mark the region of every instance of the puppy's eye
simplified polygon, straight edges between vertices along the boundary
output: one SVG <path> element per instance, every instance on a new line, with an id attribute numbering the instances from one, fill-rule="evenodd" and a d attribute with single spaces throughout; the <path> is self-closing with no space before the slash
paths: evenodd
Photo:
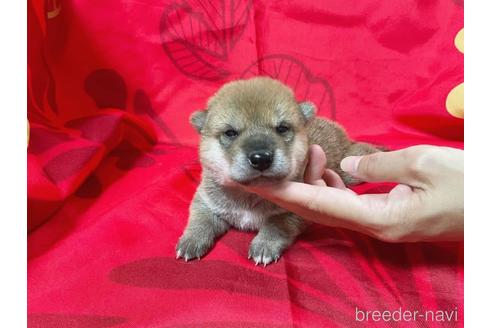
<path id="1" fill-rule="evenodd" d="M 224 131 L 224 135 L 229 138 L 236 138 L 234 137 L 238 136 L 238 132 L 235 130 L 231 129 Z"/>
<path id="2" fill-rule="evenodd" d="M 277 133 L 282 134 L 284 134 L 288 132 L 289 130 L 290 132 L 290 127 L 284 124 L 282 124 L 276 127 L 276 129 Z"/>

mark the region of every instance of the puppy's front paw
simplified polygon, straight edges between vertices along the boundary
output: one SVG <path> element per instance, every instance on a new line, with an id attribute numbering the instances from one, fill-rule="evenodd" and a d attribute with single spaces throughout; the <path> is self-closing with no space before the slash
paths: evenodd
<path id="1" fill-rule="evenodd" d="M 277 262 L 281 255 L 283 250 L 282 244 L 277 241 L 273 241 L 262 239 L 255 237 L 252 242 L 250 246 L 249 251 L 248 258 L 253 260 L 256 265 L 261 264 L 265 266 L 269 264 L 274 261 Z"/>
<path id="2" fill-rule="evenodd" d="M 180 239 L 176 247 L 176 259 L 182 258 L 186 261 L 191 260 L 197 258 L 199 259 L 209 251 L 213 244 L 213 240 L 207 240 L 207 238 L 203 238 L 202 236 L 198 237 L 192 235 L 188 235 L 184 234 Z"/>

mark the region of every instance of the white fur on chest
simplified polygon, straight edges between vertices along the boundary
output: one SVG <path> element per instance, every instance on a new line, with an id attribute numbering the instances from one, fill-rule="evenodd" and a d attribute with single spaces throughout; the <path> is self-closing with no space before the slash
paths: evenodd
<path id="1" fill-rule="evenodd" d="M 243 210 L 233 214 L 234 217 L 231 223 L 239 229 L 244 230 L 258 230 L 266 219 L 264 215 L 260 213 L 253 211 Z"/>
<path id="2" fill-rule="evenodd" d="M 264 208 L 246 208 L 237 204 L 234 206 L 224 206 L 224 204 L 218 204 L 210 199 L 206 193 L 201 190 L 199 190 L 200 195 L 207 206 L 222 219 L 226 221 L 231 225 L 240 230 L 259 230 L 261 227 L 269 217 L 285 212 L 285 210 L 277 207 L 267 210 Z"/>

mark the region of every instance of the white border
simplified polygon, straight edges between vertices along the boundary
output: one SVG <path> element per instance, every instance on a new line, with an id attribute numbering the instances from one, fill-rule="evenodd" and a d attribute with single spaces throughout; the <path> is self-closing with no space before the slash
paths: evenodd
<path id="1" fill-rule="evenodd" d="M 27 114 L 26 101 L 27 59 L 26 55 L 27 47 L 27 1 L 4 1 L 2 5 L 0 20 L 0 25 L 2 49 L 0 61 L 1 91 L 0 96 L 2 116 L 0 132 L 1 142 L 1 166 L 0 170 L 1 196 L 1 229 L 0 246 L 2 263 L 0 288 L 1 302 L 0 307 L 2 314 L 0 318 L 2 327 L 25 327 L 27 323 L 27 290 L 26 283 L 27 279 L 26 232 L 26 195 L 27 191 L 26 172 L 26 150 L 27 144 L 26 121 Z"/>
<path id="2" fill-rule="evenodd" d="M 466 73 L 465 86 L 466 130 L 465 187 L 465 218 L 466 222 L 465 235 L 466 244 L 465 249 L 465 323 L 471 327 L 479 327 L 491 322 L 488 298 L 492 293 L 490 286 L 492 275 L 490 253 L 492 249 L 492 212 L 488 206 L 492 201 L 491 161 L 492 87 L 492 55 L 490 38 L 492 9 L 489 2 L 466 1 L 465 18 L 465 69 Z M 0 61 L 2 118 L 0 131 L 3 158 L 1 171 L 2 199 L 1 238 L 2 264 L 0 288 L 1 292 L 2 326 L 13 327 L 26 327 L 26 146 L 26 1 L 6 1 L 2 5 L 0 24 L 2 36 L 2 49 Z"/>
<path id="3" fill-rule="evenodd" d="M 490 34 L 492 30 L 492 5 L 486 1 L 465 1 L 465 136 L 465 309 L 465 325 L 471 327 L 481 327 L 490 326 L 492 320 L 490 304 L 492 274 L 491 269 L 492 253 L 492 212 L 490 206 L 492 202 L 492 183 L 491 174 L 492 158 L 491 154 L 492 130 L 492 62 L 491 39 Z"/>

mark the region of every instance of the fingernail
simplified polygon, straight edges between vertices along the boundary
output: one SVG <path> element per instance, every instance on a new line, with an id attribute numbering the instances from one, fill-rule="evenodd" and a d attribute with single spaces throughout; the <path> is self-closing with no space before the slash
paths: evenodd
<path id="1" fill-rule="evenodd" d="M 349 173 L 356 172 L 360 161 L 361 160 L 361 156 L 348 156 L 341 161 L 340 166 L 342 170 Z"/>

